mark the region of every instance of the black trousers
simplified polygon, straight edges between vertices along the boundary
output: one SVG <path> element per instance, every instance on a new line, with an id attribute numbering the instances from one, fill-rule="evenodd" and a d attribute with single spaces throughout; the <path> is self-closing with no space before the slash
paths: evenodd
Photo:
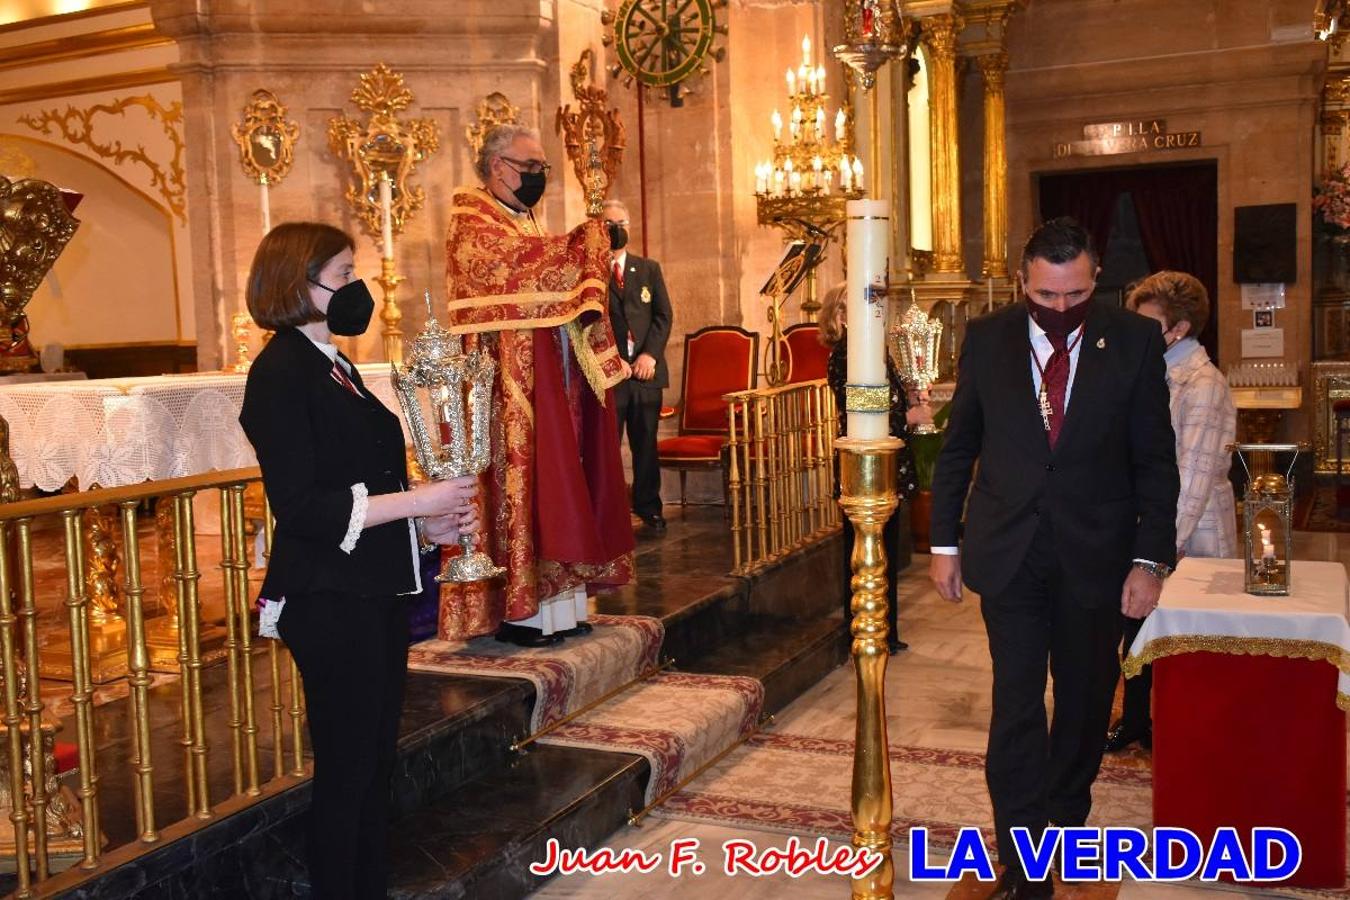
<path id="1" fill-rule="evenodd" d="M 994 810 L 997 844 L 1001 860 L 1010 865 L 1018 860 L 1011 837 L 1011 827 L 1024 826 L 1036 842 L 1049 822 L 1061 826 L 1084 826 L 1091 807 L 1091 789 L 1100 765 L 1115 685 L 1119 675 L 1120 610 L 1117 604 L 1094 608 L 1083 605 L 1060 573 L 1049 516 L 1043 516 L 1028 553 L 1010 584 L 1000 593 L 981 598 L 993 667 L 993 705 L 985 772 Z M 1054 714 L 1048 728 L 1044 698 L 1048 664 L 1053 680 Z"/>
<path id="2" fill-rule="evenodd" d="M 883 528 L 883 544 L 886 554 L 886 572 L 889 602 L 887 607 L 888 643 L 892 645 L 901 640 L 898 629 L 898 595 L 896 588 L 901 568 L 909 564 L 909 549 L 905 540 L 908 535 L 909 517 L 907 504 L 901 503 Z M 842 529 L 843 537 L 843 603 L 845 627 L 850 627 L 852 616 L 851 560 L 855 543 L 855 534 L 851 523 L 845 518 Z"/>
<path id="3" fill-rule="evenodd" d="M 387 832 L 391 778 L 396 759 L 396 746 L 406 672 L 409 634 L 407 601 L 403 598 L 378 598 L 329 593 L 315 593 L 289 596 L 277 628 L 299 667 L 305 691 L 307 717 L 314 759 L 314 776 L 308 830 L 308 866 L 314 898 L 340 900 L 386 897 L 388 857 Z"/>
<path id="4" fill-rule="evenodd" d="M 632 460 L 633 476 L 631 507 L 634 513 L 645 518 L 660 515 L 663 509 L 660 493 L 660 470 L 657 454 L 657 434 L 661 402 L 661 392 L 637 387 L 626 380 L 615 387 L 614 395 L 620 442 L 627 431 Z"/>
<path id="5" fill-rule="evenodd" d="M 1151 689 L 1152 679 L 1151 664 L 1143 666 L 1138 676 L 1125 680 L 1124 686 L 1122 710 L 1122 723 L 1130 730 L 1140 730 L 1151 731 Z M 1140 631 L 1145 620 L 1126 617 L 1122 615 L 1123 630 L 1122 645 L 1122 655 L 1126 654 Z"/>

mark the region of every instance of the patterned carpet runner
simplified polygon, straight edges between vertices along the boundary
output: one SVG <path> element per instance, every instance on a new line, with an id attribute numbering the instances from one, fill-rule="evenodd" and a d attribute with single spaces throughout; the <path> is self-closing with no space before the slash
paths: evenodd
<path id="1" fill-rule="evenodd" d="M 853 742 L 767 732 L 755 735 L 654 812 L 654 816 L 802 834 L 825 835 L 848 840 L 852 834 L 850 811 Z M 983 754 L 892 745 L 891 749 L 894 813 L 892 833 L 897 842 L 907 841 L 909 827 L 927 826 L 930 846 L 951 847 L 961 826 L 977 826 L 992 835 L 993 821 L 985 779 Z M 1091 825 L 1125 825 L 1149 829 L 1152 819 L 1151 773 L 1106 762 L 1095 785 Z"/>
<path id="2" fill-rule="evenodd" d="M 409 648 L 409 670 L 439 673 L 524 679 L 534 683 L 536 700 L 531 719 L 532 733 L 583 707 L 656 666 L 665 630 L 660 620 L 648 617 L 595 615 L 589 619 L 595 629 L 591 635 L 568 639 L 557 647 L 526 649 L 485 637 L 468 642 L 425 641 Z"/>

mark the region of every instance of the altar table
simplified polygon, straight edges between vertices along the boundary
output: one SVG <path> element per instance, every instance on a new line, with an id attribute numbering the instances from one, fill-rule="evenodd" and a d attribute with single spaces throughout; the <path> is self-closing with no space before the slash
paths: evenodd
<path id="1" fill-rule="evenodd" d="M 73 478 L 82 489 L 95 484 L 107 488 L 257 465 L 253 451 L 237 421 L 247 378 L 244 374 L 206 373 L 0 386 L 0 414 L 10 425 L 11 457 L 18 468 L 21 487 L 58 491 Z M 388 363 L 371 363 L 357 366 L 368 389 L 396 414 L 400 412 L 390 381 Z"/>
<path id="2" fill-rule="evenodd" d="M 1216 828 L 1231 825 L 1245 838 L 1255 826 L 1286 827 L 1302 844 L 1302 865 L 1284 885 L 1307 887 L 1341 887 L 1346 879 L 1346 709 L 1350 707 L 1350 626 L 1347 622 L 1348 589 L 1345 568 L 1337 563 L 1293 561 L 1290 597 L 1256 597 L 1243 592 L 1243 561 L 1186 558 L 1165 585 L 1159 606 L 1146 620 L 1123 665 L 1128 676 L 1144 663 L 1153 662 L 1153 755 L 1154 825 L 1190 828 L 1208 845 Z"/>

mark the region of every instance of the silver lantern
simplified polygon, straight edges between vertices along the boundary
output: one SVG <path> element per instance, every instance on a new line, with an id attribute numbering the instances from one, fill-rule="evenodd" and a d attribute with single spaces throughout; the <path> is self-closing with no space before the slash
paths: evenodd
<path id="1" fill-rule="evenodd" d="M 917 304 L 912 304 L 897 323 L 890 328 L 891 352 L 900 376 L 907 385 L 918 391 L 926 390 L 939 379 L 939 345 L 943 327 L 941 321 L 931 318 L 921 310 Z M 915 433 L 926 434 L 938 433 L 939 429 L 931 424 L 922 424 L 913 429 Z"/>
<path id="2" fill-rule="evenodd" d="M 391 380 L 410 431 L 418 463 L 427 477 L 437 480 L 480 475 L 490 464 L 490 418 L 495 361 L 482 350 L 464 354 L 461 338 L 443 329 L 432 314 L 429 291 L 426 295 L 429 321 L 413 342 L 402 366 L 391 362 Z M 504 572 L 488 555 L 475 549 L 472 534 L 460 534 L 461 555 L 448 560 L 436 581 L 466 583 L 494 578 Z M 434 431 L 429 427 L 424 408 L 430 411 Z"/>
<path id="3" fill-rule="evenodd" d="M 1247 593 L 1260 596 L 1284 596 L 1290 593 L 1292 565 L 1293 467 L 1299 451 L 1307 447 L 1302 444 L 1239 444 L 1230 445 L 1228 449 L 1237 451 L 1248 478 L 1243 500 L 1244 562 L 1244 588 Z M 1293 456 L 1285 475 L 1270 470 L 1270 456 L 1277 452 L 1291 452 Z M 1248 455 L 1253 457 L 1252 466 L 1248 464 Z"/>

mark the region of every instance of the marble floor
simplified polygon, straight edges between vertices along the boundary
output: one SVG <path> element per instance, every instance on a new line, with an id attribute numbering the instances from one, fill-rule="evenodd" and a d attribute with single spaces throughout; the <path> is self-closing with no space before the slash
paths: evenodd
<path id="1" fill-rule="evenodd" d="M 901 630 L 911 649 L 892 658 L 887 673 L 888 726 L 892 743 L 983 752 L 990 710 L 989 658 L 976 597 L 956 606 L 942 601 L 926 581 L 927 557 L 919 555 L 901 579 Z M 850 886 L 843 877 L 826 875 L 749 877 L 723 875 L 717 863 L 722 843 L 733 838 L 750 839 L 762 847 L 783 845 L 786 835 L 699 823 L 651 819 L 613 834 L 605 846 L 668 853 L 674 839 L 699 839 L 702 858 L 709 863 L 705 874 L 670 877 L 663 868 L 651 873 L 574 874 L 556 877 L 532 896 L 584 900 L 626 900 L 630 898 L 736 898 L 740 900 L 809 900 L 846 896 Z M 845 665 L 832 673 L 778 715 L 772 729 L 801 735 L 838 738 L 852 734 L 854 691 L 851 667 Z M 1125 882 L 1116 895 L 1123 900 L 1184 900 L 1188 897 L 1223 893 L 1253 896 L 1286 896 L 1290 894 L 1195 883 L 1160 885 Z M 1350 534 L 1297 533 L 1296 559 L 1350 562 Z M 984 893 L 965 885 L 917 884 L 902 880 L 908 866 L 897 856 L 897 898 L 978 897 Z M 1148 753 L 1135 749 L 1126 757 L 1132 764 L 1148 767 Z M 1060 891 L 1062 898 L 1089 896 L 1080 888 Z M 1090 896 L 1110 897 L 1114 891 L 1098 887 Z"/>

